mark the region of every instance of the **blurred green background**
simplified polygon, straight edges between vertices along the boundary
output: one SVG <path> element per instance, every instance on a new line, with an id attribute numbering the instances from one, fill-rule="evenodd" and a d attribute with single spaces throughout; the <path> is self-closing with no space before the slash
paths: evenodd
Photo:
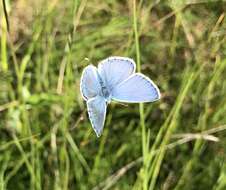
<path id="1" fill-rule="evenodd" d="M 0 68 L 0 190 L 47 190 L 88 189 L 141 190 L 226 190 L 226 49 L 226 31 L 225 14 L 226 2 L 215 0 L 106 0 L 48 0 L 2 0 L 0 4 L 0 35 L 1 39 Z M 154 103 L 124 105 L 113 103 L 108 107 L 105 128 L 101 137 L 97 138 L 87 117 L 85 102 L 81 98 L 79 87 L 81 73 L 84 67 L 91 63 L 97 65 L 99 61 L 112 55 L 126 56 L 134 59 L 141 68 L 141 72 L 148 76 L 159 86 L 162 96 L 161 100 Z"/>

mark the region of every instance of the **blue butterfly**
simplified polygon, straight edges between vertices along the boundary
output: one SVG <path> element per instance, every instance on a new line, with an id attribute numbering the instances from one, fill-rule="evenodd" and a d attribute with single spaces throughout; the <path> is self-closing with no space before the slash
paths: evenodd
<path id="1" fill-rule="evenodd" d="M 92 126 L 98 138 L 100 136 L 103 130 L 106 114 L 106 109 L 111 100 L 115 100 L 120 102 L 133 103 L 148 102 L 152 102 L 160 99 L 160 92 L 158 88 L 149 78 L 144 75 L 140 73 L 135 73 L 136 65 L 134 61 L 130 58 L 114 56 L 109 58 L 105 59 L 99 63 L 98 68 L 92 65 L 85 67 L 83 71 L 80 83 L 80 89 L 83 99 L 86 101 L 89 118 Z"/>

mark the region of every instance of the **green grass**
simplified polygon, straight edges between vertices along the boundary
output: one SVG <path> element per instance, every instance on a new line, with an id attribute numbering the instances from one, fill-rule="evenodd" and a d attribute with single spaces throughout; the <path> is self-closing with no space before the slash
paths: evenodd
<path id="1" fill-rule="evenodd" d="M 8 32 L 2 1 L 0 5 L 0 53 L 0 190 L 22 190 L 26 189 L 37 190 L 97 189 L 132 190 L 226 190 L 226 184 L 226 76 L 225 2 L 221 1 L 200 0 L 192 1 L 175 0 L 171 1 L 121 1 L 79 0 L 61 1 L 57 0 L 45 1 L 22 0 L 14 1 L 6 0 L 9 28 Z M 80 95 L 79 86 L 82 69 L 90 63 L 97 65 L 100 60 L 113 55 L 132 57 L 137 62 L 137 70 L 148 76 L 159 86 L 162 96 L 160 100 L 154 103 L 121 105 L 113 102 L 108 108 L 105 126 L 102 136 L 97 138 L 88 120 L 85 103 Z"/>

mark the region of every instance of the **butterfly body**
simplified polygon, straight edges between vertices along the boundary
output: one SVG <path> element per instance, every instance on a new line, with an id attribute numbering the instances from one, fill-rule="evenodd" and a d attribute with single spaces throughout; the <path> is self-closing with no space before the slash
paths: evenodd
<path id="1" fill-rule="evenodd" d="M 99 73 L 98 74 L 98 70 L 97 72 L 96 70 L 98 78 L 101 88 L 100 95 L 105 98 L 106 102 L 109 103 L 110 103 L 111 100 L 110 91 L 107 86 L 104 82 Z"/>
<path id="2" fill-rule="evenodd" d="M 136 67 L 135 63 L 132 59 L 124 57 L 111 57 L 104 60 L 99 63 L 98 68 L 92 65 L 88 65 L 83 71 L 80 84 L 80 88 L 82 96 L 87 104 L 88 113 L 90 121 L 94 130 L 99 137 L 103 130 L 106 113 L 107 104 L 108 104 L 113 100 L 129 103 L 152 102 L 160 99 L 160 93 L 158 88 L 149 78 L 144 75 L 140 73 L 135 73 L 135 69 Z"/>

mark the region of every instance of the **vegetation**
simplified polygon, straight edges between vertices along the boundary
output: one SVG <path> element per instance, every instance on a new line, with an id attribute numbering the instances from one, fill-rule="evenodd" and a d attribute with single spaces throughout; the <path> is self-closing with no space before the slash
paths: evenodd
<path id="1" fill-rule="evenodd" d="M 226 69 L 226 41 L 225 4 L 223 0 L 155 0 L 151 1 L 87 0 L 48 1 L 22 0 L 13 1 L 2 0 L 0 4 L 0 116 L 0 190 L 6 190 L 42 190 L 92 189 L 139 190 L 226 190 L 226 184 Z M 79 87 L 81 73 L 84 67 L 91 63 L 97 65 L 99 61 L 113 55 L 132 57 L 136 61 L 138 70 L 148 76 L 159 86 L 162 96 L 161 100 L 155 103 L 122 105 L 114 102 L 108 107 L 105 128 L 101 137 L 97 138 L 87 117 L 85 102 L 81 98 Z"/>

